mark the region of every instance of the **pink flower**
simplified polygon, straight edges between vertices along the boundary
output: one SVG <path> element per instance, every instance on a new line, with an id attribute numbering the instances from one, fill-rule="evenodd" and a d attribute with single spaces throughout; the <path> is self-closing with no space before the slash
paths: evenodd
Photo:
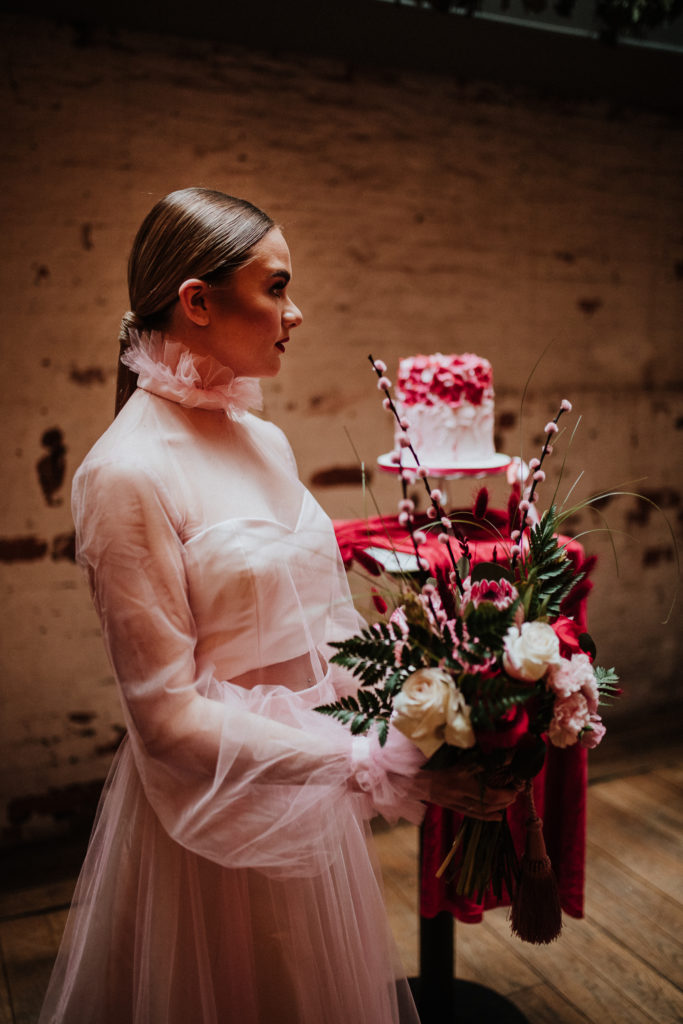
<path id="1" fill-rule="evenodd" d="M 570 661 L 562 657 L 558 663 L 551 666 L 547 680 L 547 688 L 554 691 L 559 699 L 564 699 L 577 692 L 582 691 L 588 700 L 592 702 L 593 693 L 597 698 L 597 686 L 592 665 L 587 655 L 583 653 L 572 654 Z"/>
<path id="2" fill-rule="evenodd" d="M 391 411 L 391 402 L 389 398 L 385 397 L 382 401 L 382 405 L 385 410 L 390 411 Z"/>
<path id="3" fill-rule="evenodd" d="M 571 402 L 566 399 L 562 399 L 561 406 L 562 411 L 566 412 L 570 412 L 572 410 L 572 406 Z"/>
<path id="4" fill-rule="evenodd" d="M 557 433 L 559 429 L 557 425 L 554 421 L 549 421 L 545 426 L 543 431 L 547 434 L 553 434 Z"/>
<path id="5" fill-rule="evenodd" d="M 409 447 L 411 443 L 409 438 L 407 434 L 401 434 L 399 437 L 399 445 L 403 448 Z"/>
<path id="6" fill-rule="evenodd" d="M 416 544 L 421 545 L 425 544 L 427 540 L 425 533 L 417 529 L 413 534 L 413 538 Z"/>
<path id="7" fill-rule="evenodd" d="M 592 722 L 585 697 L 580 693 L 575 693 L 565 699 L 558 699 L 555 703 L 553 717 L 549 726 L 548 735 L 550 741 L 553 745 L 563 748 L 575 744 L 581 733 Z"/>
<path id="8" fill-rule="evenodd" d="M 427 469 L 423 466 L 418 466 L 416 471 L 419 478 L 423 479 L 427 477 L 428 473 Z"/>
<path id="9" fill-rule="evenodd" d="M 379 378 L 377 385 L 378 389 L 385 391 L 388 391 L 391 387 L 391 381 L 387 377 L 383 376 Z"/>
<path id="10" fill-rule="evenodd" d="M 427 517 L 432 520 L 436 519 L 437 515 L 437 511 L 433 506 L 429 506 L 426 512 Z"/>
<path id="11" fill-rule="evenodd" d="M 443 501 L 443 497 L 442 492 L 437 488 L 433 488 L 430 493 L 430 496 L 433 502 L 440 503 Z"/>
<path id="12" fill-rule="evenodd" d="M 395 635 L 397 629 L 402 637 L 406 637 L 409 631 L 408 621 L 403 608 L 399 606 L 392 613 L 389 619 L 389 623 L 394 627 L 394 631 Z"/>
<path id="13" fill-rule="evenodd" d="M 540 467 L 540 460 L 535 457 L 530 460 L 529 465 L 529 469 L 532 471 Z"/>
<path id="14" fill-rule="evenodd" d="M 403 511 L 412 513 L 415 509 L 415 503 L 410 499 L 401 499 L 398 504 L 399 511 Z"/>
<path id="15" fill-rule="evenodd" d="M 534 481 L 541 483 L 545 481 L 546 475 L 544 471 L 540 469 L 538 469 L 534 472 L 533 477 Z"/>
<path id="16" fill-rule="evenodd" d="M 399 423 L 400 427 L 405 431 L 409 430 L 410 426 L 409 421 L 404 418 L 400 418 Z"/>
<path id="17" fill-rule="evenodd" d="M 379 373 L 384 374 L 387 369 L 387 365 L 381 360 L 375 360 L 373 366 Z"/>
<path id="18" fill-rule="evenodd" d="M 593 749 L 598 746 L 605 734 L 606 729 L 599 715 L 591 714 L 590 723 L 584 729 L 581 734 L 580 739 L 581 746 L 588 749 Z"/>
<path id="19" fill-rule="evenodd" d="M 473 583 L 468 579 L 464 584 L 462 599 L 463 604 L 472 603 L 475 609 L 484 603 L 491 603 L 499 610 L 503 610 L 510 606 L 518 597 L 518 592 L 510 582 L 504 579 L 497 581 L 480 580 Z"/>
<path id="20" fill-rule="evenodd" d="M 589 711 L 591 715 L 595 715 L 597 711 L 599 703 L 599 691 L 594 672 L 589 680 L 588 677 L 582 686 L 582 692 L 586 699 Z"/>

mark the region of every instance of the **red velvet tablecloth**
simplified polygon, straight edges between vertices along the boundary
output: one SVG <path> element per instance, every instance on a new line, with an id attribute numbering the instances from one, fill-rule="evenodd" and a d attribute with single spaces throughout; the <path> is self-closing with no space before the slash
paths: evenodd
<path id="1" fill-rule="evenodd" d="M 575 917 L 583 916 L 587 771 L 586 750 L 578 745 L 560 749 L 549 745 L 545 765 L 534 781 L 534 796 L 538 813 L 543 820 L 546 846 L 557 877 L 563 911 Z M 498 904 L 492 895 L 481 904 L 456 894 L 454 884 L 436 878 L 436 871 L 449 850 L 462 820 L 459 814 L 429 805 L 422 831 L 421 868 L 421 916 L 430 918 L 446 910 L 459 920 L 473 922 L 481 920 L 484 911 Z M 376 547 L 412 552 L 412 543 L 395 517 L 377 517 L 366 520 L 341 520 L 333 523 L 345 565 L 351 566 L 356 551 Z M 511 542 L 492 537 L 488 530 L 473 521 L 460 527 L 466 535 L 473 563 L 492 560 L 495 546 L 501 554 L 502 544 Z M 561 611 L 575 620 L 582 630 L 586 630 L 586 598 L 591 584 L 585 581 L 573 589 Z M 508 816 L 514 841 L 520 856 L 523 850 L 526 812 L 521 798 L 509 809 Z M 431 568 L 450 566 L 444 546 L 428 536 L 427 543 L 420 548 L 420 553 L 430 561 Z M 562 537 L 577 568 L 588 568 L 581 544 Z M 506 513 L 489 509 L 486 519 L 504 533 L 507 520 Z"/>

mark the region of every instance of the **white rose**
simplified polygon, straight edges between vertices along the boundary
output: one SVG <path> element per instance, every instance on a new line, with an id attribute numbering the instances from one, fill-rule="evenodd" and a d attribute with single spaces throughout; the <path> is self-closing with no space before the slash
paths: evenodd
<path id="1" fill-rule="evenodd" d="M 444 727 L 446 720 L 446 712 L 451 686 L 450 676 L 444 671 L 437 669 L 420 669 L 410 675 L 405 681 L 401 690 L 394 699 L 392 721 L 398 730 L 411 739 L 426 757 L 430 757 L 444 742 Z"/>
<path id="2" fill-rule="evenodd" d="M 446 724 L 444 732 L 445 741 L 450 745 L 462 748 L 472 747 L 475 743 L 475 735 L 471 725 L 471 708 L 467 704 L 461 691 L 457 687 L 451 686 L 446 711 Z"/>
<path id="3" fill-rule="evenodd" d="M 546 623 L 534 621 L 523 623 L 520 628 L 514 626 L 509 629 L 505 639 L 503 662 L 505 669 L 510 676 L 524 681 L 535 682 L 543 676 L 550 665 L 560 663 L 559 640 L 551 626 Z"/>

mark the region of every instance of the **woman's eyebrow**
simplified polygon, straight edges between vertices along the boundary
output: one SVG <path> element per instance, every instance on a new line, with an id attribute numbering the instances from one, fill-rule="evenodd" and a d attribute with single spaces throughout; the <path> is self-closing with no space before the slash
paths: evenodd
<path id="1" fill-rule="evenodd" d="M 284 278 L 287 284 L 291 279 L 290 273 L 286 270 L 283 269 L 274 271 L 270 276 L 272 278 Z"/>

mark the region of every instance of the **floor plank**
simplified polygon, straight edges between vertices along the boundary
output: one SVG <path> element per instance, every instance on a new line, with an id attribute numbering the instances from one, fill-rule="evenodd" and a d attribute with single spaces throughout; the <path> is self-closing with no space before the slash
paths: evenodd
<path id="1" fill-rule="evenodd" d="M 557 941 L 546 946 L 535 946 L 519 943 L 520 954 L 530 966 L 548 980 L 563 998 L 595 1024 L 641 1024 L 652 1021 L 662 1024 L 674 1024 L 683 1012 L 683 997 L 677 989 L 605 933 L 589 919 L 577 920 L 565 916 L 562 934 Z M 501 934 L 507 934 L 508 924 L 499 911 L 487 913 L 487 922 Z"/>
<path id="2" fill-rule="evenodd" d="M 69 905 L 75 886 L 75 878 L 69 878 L 42 885 L 42 884 L 10 890 L 0 891 L 0 921 L 10 917 L 21 916 L 33 910 L 37 907 L 61 909 Z"/>
<path id="3" fill-rule="evenodd" d="M 588 918 L 599 923 L 601 928 L 613 939 L 634 955 L 642 960 L 654 971 L 658 972 L 661 965 L 666 965 L 666 978 L 683 989 L 683 944 L 680 937 L 683 932 L 683 913 L 679 912 L 679 937 L 673 937 L 658 925 L 649 914 L 644 914 L 603 886 L 593 878 L 592 866 L 589 865 L 586 889 L 586 910 Z"/>
<path id="4" fill-rule="evenodd" d="M 67 915 L 66 910 L 39 916 L 35 915 L 5 921 L 0 924 L 0 938 L 14 1014 L 14 1024 L 35 1024 L 43 999 Z"/>
<path id="5" fill-rule="evenodd" d="M 654 885 L 649 877 L 637 872 L 633 865 L 625 864 L 611 851 L 606 851 L 591 840 L 590 833 L 587 845 L 587 884 L 593 881 L 609 892 L 614 901 L 623 905 L 625 915 L 631 908 L 647 920 L 643 925 L 646 930 L 652 923 L 672 937 L 680 940 L 683 935 L 683 909 L 680 904 Z"/>
<path id="6" fill-rule="evenodd" d="M 13 1024 L 13 1017 L 5 973 L 3 964 L 3 969 L 0 975 L 0 1024 Z"/>
<path id="7" fill-rule="evenodd" d="M 593 842 L 608 851 L 627 867 L 631 868 L 678 902 L 683 902 L 683 877 L 680 867 L 681 843 L 676 836 L 647 822 L 638 814 L 615 807 L 600 792 L 591 791 L 588 806 L 588 834 Z"/>
<path id="8" fill-rule="evenodd" d="M 541 984 L 511 993 L 508 997 L 514 1004 L 527 1018 L 529 1024 L 586 1024 L 590 1019 L 573 1007 L 553 988 L 547 984 Z"/>
<path id="9" fill-rule="evenodd" d="M 456 976 L 464 980 L 473 981 L 486 986 L 505 996 L 509 996 L 516 989 L 538 985 L 542 980 L 541 976 L 528 965 L 520 955 L 513 942 L 508 937 L 504 938 L 488 927 L 485 921 L 475 924 L 460 923 L 456 924 L 455 943 Z"/>
<path id="10" fill-rule="evenodd" d="M 643 821 L 660 830 L 668 831 L 678 838 L 683 827 L 683 790 L 657 773 L 633 775 L 596 786 L 595 790 L 601 799 L 626 812 L 639 815 Z"/>

